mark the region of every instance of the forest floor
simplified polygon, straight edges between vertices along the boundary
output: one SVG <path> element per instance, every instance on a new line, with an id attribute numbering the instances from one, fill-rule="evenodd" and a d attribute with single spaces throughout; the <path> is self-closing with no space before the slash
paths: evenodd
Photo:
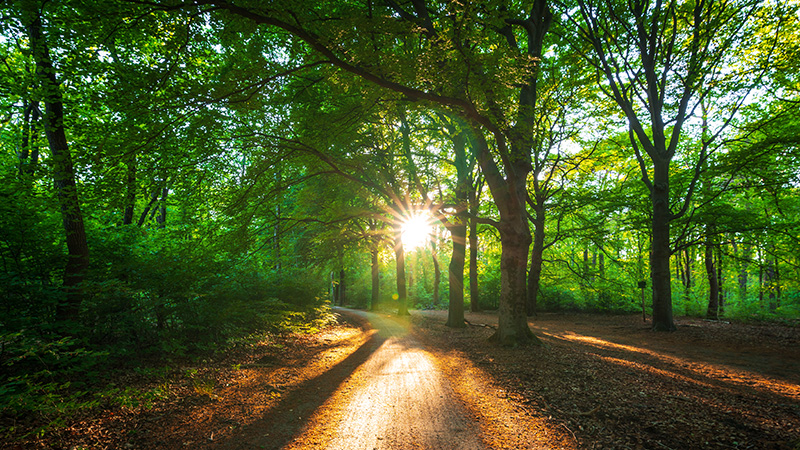
<path id="1" fill-rule="evenodd" d="M 66 427 L 37 438 L 0 442 L 0 449 L 56 448 L 60 449 L 299 448 L 441 448 L 692 449 L 761 449 L 800 450 L 800 327 L 750 325 L 679 318 L 677 333 L 654 333 L 638 316 L 607 316 L 545 313 L 529 323 L 544 345 L 504 349 L 487 342 L 498 317 L 494 314 L 466 314 L 472 326 L 462 329 L 445 328 L 446 311 L 415 311 L 410 318 L 398 318 L 385 314 L 365 316 L 342 311 L 342 324 L 312 335 L 286 335 L 255 341 L 219 356 L 179 367 L 130 373 L 115 382 L 134 391 L 156 393 L 140 404 L 113 407 L 71 418 Z M 426 383 L 418 399 L 402 399 L 393 389 L 418 379 Z M 388 424 L 412 411 L 423 411 L 420 424 Z M 415 441 L 404 432 L 426 434 L 424 439 Z M 358 435 L 360 440 L 343 442 L 342 435 Z M 424 431 L 429 421 L 438 433 Z M 37 425 L 35 419 L 19 427 Z M 446 416 L 447 425 L 436 422 Z"/>
<path id="2" fill-rule="evenodd" d="M 543 346 L 518 349 L 500 349 L 486 342 L 493 330 L 482 325 L 454 331 L 441 326 L 447 314 L 443 312 L 426 312 L 421 314 L 419 327 L 431 352 L 459 361 L 461 367 L 478 367 L 526 413 L 542 416 L 568 431 L 580 449 L 777 449 L 800 450 L 800 328 L 768 324 L 752 325 L 684 318 L 677 318 L 678 331 L 671 333 L 654 333 L 640 316 L 614 316 L 567 314 L 543 314 L 530 322 L 532 330 L 543 341 Z M 497 324 L 496 314 L 466 314 L 472 324 Z"/>

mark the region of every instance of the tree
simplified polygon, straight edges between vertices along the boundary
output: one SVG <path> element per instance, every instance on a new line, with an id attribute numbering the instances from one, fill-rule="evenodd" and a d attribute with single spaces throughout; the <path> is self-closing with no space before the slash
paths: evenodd
<path id="1" fill-rule="evenodd" d="M 710 153 L 750 91 L 759 84 L 764 71 L 742 66 L 745 38 L 762 3 L 755 0 L 736 3 L 657 1 L 635 0 L 627 3 L 610 0 L 577 0 L 575 12 L 569 16 L 581 40 L 574 43 L 575 47 L 597 71 L 604 93 L 617 104 L 629 127 L 630 144 L 641 170 L 642 179 L 650 192 L 652 247 L 650 262 L 653 287 L 653 329 L 663 331 L 674 330 L 670 276 L 670 224 L 685 214 L 691 206 L 691 200 Z M 671 164 L 676 155 L 686 151 L 683 138 L 690 128 L 702 126 L 692 121 L 702 104 L 721 115 L 716 127 L 699 142 L 700 148 L 694 160 L 694 176 L 681 195 L 677 195 L 670 184 Z M 583 43 L 591 47 L 591 53 L 584 48 Z"/>
<path id="2" fill-rule="evenodd" d="M 535 121 L 532 150 L 532 171 L 528 186 L 528 195 L 527 202 L 530 209 L 529 219 L 534 228 L 528 275 L 526 311 L 529 316 L 535 315 L 545 250 L 558 239 L 558 235 L 552 240 L 546 243 L 546 219 L 548 210 L 558 208 L 552 204 L 555 196 L 561 191 L 563 182 L 570 170 L 576 169 L 580 164 L 570 162 L 562 150 L 562 146 L 577 136 L 578 124 L 588 112 L 580 111 L 580 105 L 590 91 L 583 86 L 588 85 L 587 74 L 576 62 L 565 44 L 557 41 L 550 47 L 562 51 L 541 58 L 538 88 L 540 92 L 535 111 Z"/>
<path id="3" fill-rule="evenodd" d="M 529 342 L 533 336 L 528 327 L 525 312 L 527 255 L 531 239 L 526 212 L 526 183 L 531 169 L 530 154 L 537 91 L 533 65 L 541 54 L 543 40 L 553 16 L 545 0 L 538 0 L 511 10 L 510 5 L 495 9 L 450 3 L 434 4 L 415 2 L 412 13 L 393 3 L 386 7 L 371 4 L 343 4 L 331 9 L 317 4 L 283 5 L 274 8 L 244 3 L 234 5 L 223 0 L 197 0 L 193 4 L 227 12 L 257 24 L 284 30 L 312 49 L 318 55 L 334 66 L 411 99 L 449 110 L 464 119 L 478 134 L 476 152 L 487 184 L 500 213 L 500 220 L 491 224 L 499 229 L 503 247 L 501 271 L 503 275 L 499 327 L 495 339 L 507 345 Z"/>
<path id="4" fill-rule="evenodd" d="M 44 120 L 44 127 L 54 166 L 53 177 L 62 215 L 67 247 L 67 260 L 64 272 L 63 287 L 66 293 L 65 301 L 59 304 L 56 311 L 56 320 L 67 321 L 75 321 L 79 318 L 80 308 L 83 299 L 81 286 L 89 266 L 89 250 L 80 203 L 72 157 L 66 135 L 63 100 L 60 85 L 43 29 L 42 11 L 34 8 L 23 11 L 22 19 L 25 23 L 30 40 L 31 54 L 36 66 L 37 84 L 45 107 Z"/>

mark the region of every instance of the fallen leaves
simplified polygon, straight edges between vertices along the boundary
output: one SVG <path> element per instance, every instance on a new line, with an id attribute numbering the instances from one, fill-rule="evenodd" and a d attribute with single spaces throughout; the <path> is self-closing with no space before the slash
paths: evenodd
<path id="1" fill-rule="evenodd" d="M 680 329 L 675 333 L 655 333 L 634 316 L 545 315 L 532 322 L 533 331 L 543 339 L 546 346 L 516 349 L 499 348 L 485 343 L 490 333 L 479 328 L 456 330 L 444 328 L 444 313 L 427 311 L 418 318 L 419 328 L 429 346 L 441 349 L 442 353 L 455 355 L 485 371 L 492 386 L 502 390 L 526 412 L 550 417 L 549 426 L 557 424 L 574 436 L 580 448 L 649 449 L 687 449 L 745 448 L 797 450 L 800 436 L 800 330 L 792 327 L 728 324 L 687 319 L 678 321 Z M 489 313 L 467 316 L 473 322 L 496 323 L 496 317 Z"/>

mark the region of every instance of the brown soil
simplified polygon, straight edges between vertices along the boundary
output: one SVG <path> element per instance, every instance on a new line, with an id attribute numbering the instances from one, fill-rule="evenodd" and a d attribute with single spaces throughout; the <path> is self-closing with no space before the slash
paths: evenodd
<path id="1" fill-rule="evenodd" d="M 544 314 L 529 324 L 545 344 L 541 347 L 501 349 L 486 343 L 493 330 L 482 326 L 472 326 L 463 330 L 451 330 L 439 325 L 447 316 L 441 312 L 427 312 L 420 315 L 418 328 L 438 355 L 461 361 L 462 366 L 477 367 L 527 413 L 547 418 L 573 435 L 581 449 L 781 449 L 800 450 L 800 328 L 772 325 L 758 326 L 688 319 L 677 319 L 678 331 L 673 333 L 656 333 L 638 316 L 609 316 Z M 496 316 L 491 314 L 467 314 L 471 324 L 496 324 Z"/>
<path id="2" fill-rule="evenodd" d="M 676 333 L 654 333 L 636 316 L 544 315 L 530 324 L 545 345 L 503 350 L 487 342 L 497 318 L 491 314 L 467 314 L 473 326 L 456 330 L 444 327 L 446 312 L 415 312 L 411 319 L 414 343 L 401 346 L 426 355 L 441 372 L 468 422 L 478 429 L 479 441 L 487 448 L 527 448 L 704 449 L 735 448 L 800 450 L 800 329 L 775 325 L 759 326 L 681 319 Z M 347 314 L 347 321 L 313 336 L 293 335 L 271 338 L 228 353 L 224 358 L 208 361 L 201 367 L 176 368 L 158 380 L 131 375 L 117 384 L 166 393 L 149 406 L 108 408 L 90 417 L 76 417 L 67 427 L 42 438 L 0 442 L 1 449 L 53 448 L 76 449 L 281 448 L 336 447 L 339 420 L 353 414 L 347 408 L 372 378 L 369 361 L 386 340 L 358 316 Z M 380 448 L 400 448 L 382 440 Z"/>

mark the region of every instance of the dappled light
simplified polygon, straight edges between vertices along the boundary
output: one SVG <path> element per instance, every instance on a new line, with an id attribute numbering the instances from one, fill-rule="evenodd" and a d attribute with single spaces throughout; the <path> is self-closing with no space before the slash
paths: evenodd
<path id="1" fill-rule="evenodd" d="M 800 88 L 800 2 L 595 0 L 468 1 L 26 0 L 4 2 L 0 24 L 0 420 L 0 449 L 432 449 L 671 449 L 766 448 L 800 450 Z"/>
<path id="2" fill-rule="evenodd" d="M 792 448 L 800 430 L 800 353 L 800 330 L 714 323 L 679 319 L 679 332 L 670 334 L 654 333 L 635 316 L 596 316 L 576 314 L 542 314 L 529 324 L 545 343 L 545 347 L 529 349 L 499 349 L 474 340 L 479 336 L 488 338 L 497 319 L 495 314 L 474 313 L 466 315 L 472 326 L 465 330 L 447 332 L 446 342 L 431 332 L 430 340 L 440 346 L 439 355 L 456 355 L 460 360 L 453 372 L 477 371 L 488 377 L 489 384 L 506 390 L 498 395 L 514 400 L 522 414 L 543 418 L 544 430 L 560 429 L 576 439 L 578 448 Z M 768 332 L 786 336 L 781 342 L 759 341 L 759 335 Z M 424 312 L 426 331 L 431 325 L 427 320 L 443 320 L 444 313 Z"/>
<path id="3" fill-rule="evenodd" d="M 723 381 L 727 383 L 740 383 L 752 388 L 766 391 L 792 399 L 800 400 L 800 385 L 771 377 L 767 377 L 757 372 L 730 365 L 718 364 L 653 350 L 641 347 L 616 343 L 595 337 L 583 335 L 572 332 L 566 332 L 558 334 L 542 333 L 548 336 L 573 342 L 578 342 L 602 349 L 616 350 L 644 355 L 652 358 L 656 361 L 695 375 L 695 378 L 667 370 L 659 369 L 647 364 L 632 362 L 624 358 L 605 356 L 597 356 L 614 363 L 637 368 L 642 371 L 680 379 L 685 382 L 689 382 L 711 387 L 710 380 Z"/>
<path id="4" fill-rule="evenodd" d="M 439 371 L 432 356 L 424 350 L 410 333 L 408 319 L 388 318 L 370 313 L 369 319 L 381 338 L 369 357 L 337 390 L 328 402 L 311 419 L 312 425 L 304 433 L 288 444 L 286 448 L 307 448 L 311 442 L 316 446 L 338 449 L 363 448 L 420 448 L 431 449 L 444 448 L 482 449 L 486 448 L 478 434 L 476 425 L 457 399 L 448 379 Z"/>

